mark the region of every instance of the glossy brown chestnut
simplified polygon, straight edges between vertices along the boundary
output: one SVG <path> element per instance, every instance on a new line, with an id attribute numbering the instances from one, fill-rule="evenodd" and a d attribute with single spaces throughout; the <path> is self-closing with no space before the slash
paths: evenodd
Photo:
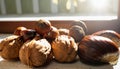
<path id="1" fill-rule="evenodd" d="M 69 36 L 65 35 L 61 35 L 57 37 L 52 43 L 52 48 L 53 54 L 55 58 L 58 62 L 71 62 L 75 61 L 77 53 L 78 47 L 75 42 L 73 38 Z"/>
<path id="2" fill-rule="evenodd" d="M 54 39 L 59 35 L 58 29 L 56 27 L 52 26 L 51 29 L 51 31 L 44 35 L 45 38 L 53 40 Z"/>
<path id="3" fill-rule="evenodd" d="M 85 35 L 88 31 L 87 25 L 86 25 L 84 21 L 74 21 L 74 24 L 78 25 L 83 28 L 83 29 L 85 33 Z"/>
<path id="4" fill-rule="evenodd" d="M 85 36 L 79 44 L 78 50 L 78 54 L 81 60 L 82 60 L 89 63 L 109 63 L 113 65 L 115 65 L 117 63 L 119 56 L 119 50 L 117 46 L 113 41 L 108 38 L 100 36 L 96 36 L 88 35 L 90 36 Z"/>
<path id="5" fill-rule="evenodd" d="M 71 27 L 69 32 L 69 36 L 72 36 L 74 38 L 76 42 L 80 42 L 85 35 L 85 33 L 82 27 L 78 26 L 79 25 L 75 25 Z"/>
<path id="6" fill-rule="evenodd" d="M 22 31 L 21 30 L 20 35 L 23 36 L 24 40 L 25 41 L 29 40 L 30 38 L 30 40 L 34 38 L 36 35 L 36 31 L 32 29 L 27 29 Z"/>
<path id="7" fill-rule="evenodd" d="M 60 35 L 69 35 L 69 29 L 61 28 L 59 29 L 58 30 Z"/>
<path id="8" fill-rule="evenodd" d="M 17 27 L 15 31 L 14 30 L 14 35 L 19 35 L 20 37 L 20 32 L 27 29 L 28 28 L 22 27 Z"/>
<path id="9" fill-rule="evenodd" d="M 50 21 L 42 19 L 40 19 L 40 20 L 36 22 L 35 27 L 36 32 L 41 35 L 43 35 L 47 33 L 51 30 L 51 25 Z"/>
<path id="10" fill-rule="evenodd" d="M 120 35 L 116 32 L 112 30 L 103 30 L 101 31 L 100 31 L 93 33 L 93 35 L 102 36 L 106 37 L 112 40 L 120 47 Z"/>
<path id="11" fill-rule="evenodd" d="M 21 62 L 27 65 L 32 66 L 42 66 L 46 64 L 50 59 L 52 59 L 51 55 L 50 57 L 51 50 L 51 46 L 47 40 L 46 39 L 42 39 L 38 40 L 32 39 L 34 40 L 30 40 L 29 42 L 29 40 L 24 43 L 19 52 L 19 57 Z"/>

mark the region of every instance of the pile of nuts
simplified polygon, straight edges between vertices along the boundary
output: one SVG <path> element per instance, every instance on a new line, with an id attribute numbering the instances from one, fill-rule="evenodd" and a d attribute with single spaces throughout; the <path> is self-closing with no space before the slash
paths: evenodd
<path id="1" fill-rule="evenodd" d="M 50 63 L 53 59 L 54 59 L 59 62 L 64 63 L 74 62 L 76 60 L 76 56 L 78 55 L 81 61 L 91 63 L 109 63 L 112 65 L 118 64 L 117 63 L 119 56 L 120 37 L 120 35 L 116 32 L 112 30 L 105 30 L 96 32 L 90 35 L 86 35 L 87 26 L 86 26 L 84 22 L 80 22 L 80 25 L 74 25 L 69 29 L 61 28 L 59 29 L 51 25 L 50 21 L 42 19 L 41 19 L 35 23 L 35 25 L 34 29 L 28 29 L 25 27 L 17 27 L 13 35 L 5 38 L 0 42 L 0 46 L 1 56 L 2 57 L 7 60 L 19 60 L 23 63 L 30 66 L 43 66 Z"/>

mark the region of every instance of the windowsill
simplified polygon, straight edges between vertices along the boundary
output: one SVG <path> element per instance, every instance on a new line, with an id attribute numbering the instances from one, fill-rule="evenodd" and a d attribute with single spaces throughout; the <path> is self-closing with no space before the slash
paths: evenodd
<path id="1" fill-rule="evenodd" d="M 48 16 L 44 17 L 32 16 L 0 16 L 0 21 L 34 21 L 38 20 L 42 18 L 42 19 L 55 20 L 97 20 L 95 21 L 100 20 L 115 20 L 119 18 L 116 16 L 57 16 L 49 17 L 51 16 L 46 17 Z"/>

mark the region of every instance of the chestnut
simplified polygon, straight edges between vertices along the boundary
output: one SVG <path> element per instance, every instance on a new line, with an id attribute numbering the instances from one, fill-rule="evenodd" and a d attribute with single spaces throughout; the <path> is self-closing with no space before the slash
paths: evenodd
<path id="1" fill-rule="evenodd" d="M 118 47 L 113 41 L 108 38 L 100 36 L 87 35 L 89 36 L 85 36 L 79 44 L 78 47 L 79 45 L 78 50 L 78 54 L 80 58 L 80 60 L 82 60 L 83 61 L 91 64 L 91 63 L 95 64 L 94 63 L 96 64 L 103 63 L 110 63 L 112 65 L 118 64 L 117 63 L 119 56 L 119 51 Z"/>
<path id="2" fill-rule="evenodd" d="M 56 60 L 59 62 L 65 63 L 74 62 L 76 59 L 78 47 L 74 40 L 71 36 L 65 35 L 60 35 L 52 42 L 52 46 L 53 56 L 55 57 L 55 61 Z"/>
<path id="3" fill-rule="evenodd" d="M 30 40 L 34 38 L 36 35 L 36 31 L 32 29 L 27 29 L 22 31 L 21 30 L 20 35 L 23 36 L 24 41 L 26 41 L 30 39 Z"/>
<path id="4" fill-rule="evenodd" d="M 84 21 L 78 20 L 77 22 L 77 20 L 73 22 L 75 23 L 73 24 L 78 25 L 83 28 L 83 29 L 85 33 L 85 35 L 88 31 L 87 25 L 86 25 Z"/>
<path id="5" fill-rule="evenodd" d="M 28 28 L 24 27 L 20 26 L 19 28 L 18 26 L 14 32 L 14 35 L 19 35 L 20 37 L 20 32 L 27 29 Z"/>
<path id="6" fill-rule="evenodd" d="M 52 26 L 51 29 L 51 31 L 44 35 L 45 38 L 49 40 L 54 40 L 59 34 L 58 29 L 56 27 Z"/>
<path id="7" fill-rule="evenodd" d="M 69 29 L 63 28 L 59 28 L 61 29 L 58 29 L 60 35 L 69 35 Z"/>
<path id="8" fill-rule="evenodd" d="M 102 36 L 106 37 L 112 40 L 120 47 L 120 37 L 119 33 L 115 32 L 117 31 L 111 30 L 103 30 L 101 31 L 100 31 L 93 33 L 93 35 Z"/>
<path id="9" fill-rule="evenodd" d="M 75 40 L 76 42 L 80 42 L 85 35 L 85 33 L 82 27 L 81 27 L 77 25 L 74 25 L 70 28 L 69 32 L 69 36 L 72 36 Z"/>
<path id="10" fill-rule="evenodd" d="M 47 33 L 51 30 L 51 25 L 50 21 L 42 19 L 41 19 L 35 23 L 35 29 L 38 34 L 43 35 Z"/>

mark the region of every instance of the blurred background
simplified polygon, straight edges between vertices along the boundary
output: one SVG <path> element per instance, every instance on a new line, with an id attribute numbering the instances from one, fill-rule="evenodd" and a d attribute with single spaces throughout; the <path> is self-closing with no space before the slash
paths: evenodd
<path id="1" fill-rule="evenodd" d="M 5 16 L 36 16 L 40 17 L 47 16 L 117 16 L 118 14 L 118 0 L 0 0 L 0 16 L 1 18 Z"/>
<path id="2" fill-rule="evenodd" d="M 90 34 L 97 31 L 105 29 L 114 30 L 120 33 L 120 0 L 0 0 L 0 32 L 13 32 L 14 29 L 18 26 L 25 26 L 29 28 L 33 28 L 32 27 L 36 20 L 40 19 L 41 18 L 50 19 L 53 24 L 56 24 L 56 22 L 59 26 L 59 24 L 63 26 L 65 24 L 72 23 L 71 19 L 72 20 L 80 20 L 84 21 L 86 25 L 87 25 L 89 30 L 88 34 Z M 6 28 L 7 27 L 9 28 Z"/>

